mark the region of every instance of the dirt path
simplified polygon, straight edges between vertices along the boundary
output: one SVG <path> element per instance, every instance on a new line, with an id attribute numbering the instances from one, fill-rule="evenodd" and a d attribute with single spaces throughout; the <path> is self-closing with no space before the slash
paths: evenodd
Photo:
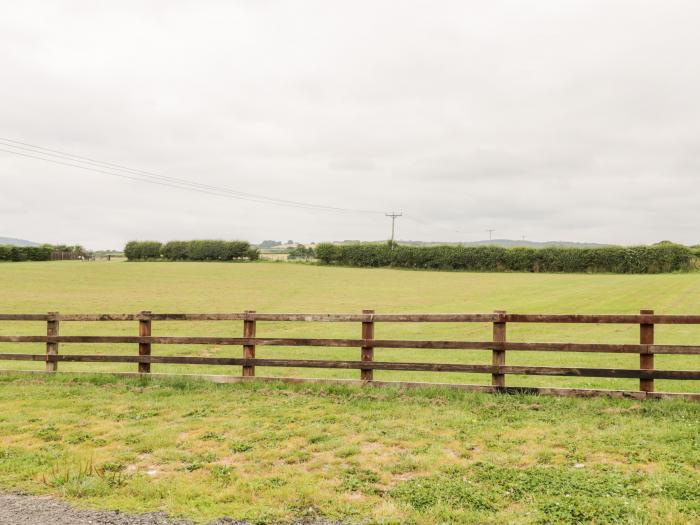
<path id="1" fill-rule="evenodd" d="M 45 497 L 0 493 L 0 524 L 5 525 L 152 525 L 193 525 L 191 521 L 168 518 L 165 514 L 160 513 L 138 514 L 128 514 L 110 511 L 78 510 L 63 502 L 49 497 Z M 215 521 L 215 525 L 248 525 L 247 523 L 228 519 Z M 303 525 L 333 525 L 328 522 L 322 521 L 312 522 L 308 522 Z"/>

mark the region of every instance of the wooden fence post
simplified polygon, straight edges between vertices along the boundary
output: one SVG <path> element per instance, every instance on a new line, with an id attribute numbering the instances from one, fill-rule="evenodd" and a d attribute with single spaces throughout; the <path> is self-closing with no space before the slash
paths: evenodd
<path id="1" fill-rule="evenodd" d="M 50 361 L 50 356 L 57 356 L 59 349 L 59 343 L 46 342 L 46 372 L 57 372 L 57 361 Z M 59 312 L 48 312 L 47 329 L 47 336 L 59 336 L 59 319 L 58 321 Z"/>
<path id="2" fill-rule="evenodd" d="M 243 338 L 256 338 L 256 320 L 245 319 L 243 329 Z M 255 352 L 256 348 L 254 344 L 252 345 L 243 345 L 243 355 L 244 359 L 255 359 Z M 255 366 L 243 366 L 242 371 L 242 375 L 245 377 L 251 377 L 255 376 Z M 255 310 L 246 310 L 245 314 L 254 314 Z"/>
<path id="3" fill-rule="evenodd" d="M 654 345 L 654 323 L 640 323 L 640 344 L 647 345 Z M 654 353 L 640 353 L 640 370 L 654 370 Z M 640 391 L 647 392 L 654 392 L 654 379 L 648 379 L 640 378 Z M 654 315 L 654 310 L 640 310 L 640 315 Z"/>
<path id="4" fill-rule="evenodd" d="M 139 320 L 139 337 L 152 336 L 152 329 L 150 316 L 152 312 L 148 311 L 141 311 L 140 314 L 141 318 Z M 151 356 L 151 343 L 139 343 L 139 356 Z M 138 362 L 138 373 L 151 373 L 151 363 Z"/>
<path id="5" fill-rule="evenodd" d="M 374 339 L 374 320 L 362 321 L 362 339 L 366 340 L 370 340 Z M 361 361 L 373 361 L 374 357 L 374 346 L 363 346 L 361 349 Z M 373 369 L 361 369 L 361 380 L 366 381 L 373 381 Z M 363 310 L 362 313 L 371 315 L 373 319 L 374 310 Z"/>
<path id="6" fill-rule="evenodd" d="M 493 343 L 502 343 L 506 341 L 506 332 L 505 311 L 498 310 L 493 312 L 497 315 L 497 319 L 493 323 Z M 506 362 L 506 351 L 494 348 L 492 351 L 492 366 L 505 366 Z M 492 373 L 492 386 L 501 388 L 505 387 L 505 374 L 499 373 Z"/>

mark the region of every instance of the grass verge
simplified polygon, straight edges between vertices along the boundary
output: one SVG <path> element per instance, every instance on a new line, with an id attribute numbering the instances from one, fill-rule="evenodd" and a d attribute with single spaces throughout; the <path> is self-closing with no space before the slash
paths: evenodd
<path id="1" fill-rule="evenodd" d="M 214 384 L 188 379 L 137 379 L 102 376 L 58 376 L 52 377 L 0 376 L 0 487 L 61 496 L 79 505 L 134 511 L 160 510 L 204 522 L 224 515 L 260 523 L 321 516 L 340 521 L 371 523 L 700 523 L 700 404 L 680 400 L 644 401 L 484 395 L 444 390 L 365 389 L 342 385 L 295 385 L 276 383 Z"/>

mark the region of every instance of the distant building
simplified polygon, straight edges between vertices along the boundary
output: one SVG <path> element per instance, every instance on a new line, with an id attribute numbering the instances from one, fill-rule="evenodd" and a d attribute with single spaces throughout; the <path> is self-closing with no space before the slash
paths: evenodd
<path id="1" fill-rule="evenodd" d="M 281 261 L 287 261 L 289 257 L 289 254 L 285 252 L 276 252 L 265 250 L 267 251 L 260 251 L 260 258 L 264 260 Z"/>

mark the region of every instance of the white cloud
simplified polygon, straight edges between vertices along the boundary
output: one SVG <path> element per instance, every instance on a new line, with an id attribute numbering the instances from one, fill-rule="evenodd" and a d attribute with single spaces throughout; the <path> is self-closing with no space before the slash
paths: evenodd
<path id="1" fill-rule="evenodd" d="M 496 228 L 499 237 L 633 243 L 669 238 L 690 243 L 699 242 L 693 192 L 700 165 L 700 64 L 698 60 L 700 4 L 690 1 L 588 1 L 406 2 L 376 1 L 330 2 L 254 1 L 232 2 L 27 2 L 7 4 L 0 19 L 0 135 L 157 173 L 279 198 L 354 208 L 405 211 L 399 222 L 400 239 L 473 240 L 484 238 L 484 228 Z M 92 247 L 117 247 L 130 238 L 238 237 L 249 239 L 379 239 L 388 233 L 388 220 L 380 215 L 333 214 L 250 203 L 139 183 L 0 153 L 0 234 L 56 242 L 80 242 Z"/>

